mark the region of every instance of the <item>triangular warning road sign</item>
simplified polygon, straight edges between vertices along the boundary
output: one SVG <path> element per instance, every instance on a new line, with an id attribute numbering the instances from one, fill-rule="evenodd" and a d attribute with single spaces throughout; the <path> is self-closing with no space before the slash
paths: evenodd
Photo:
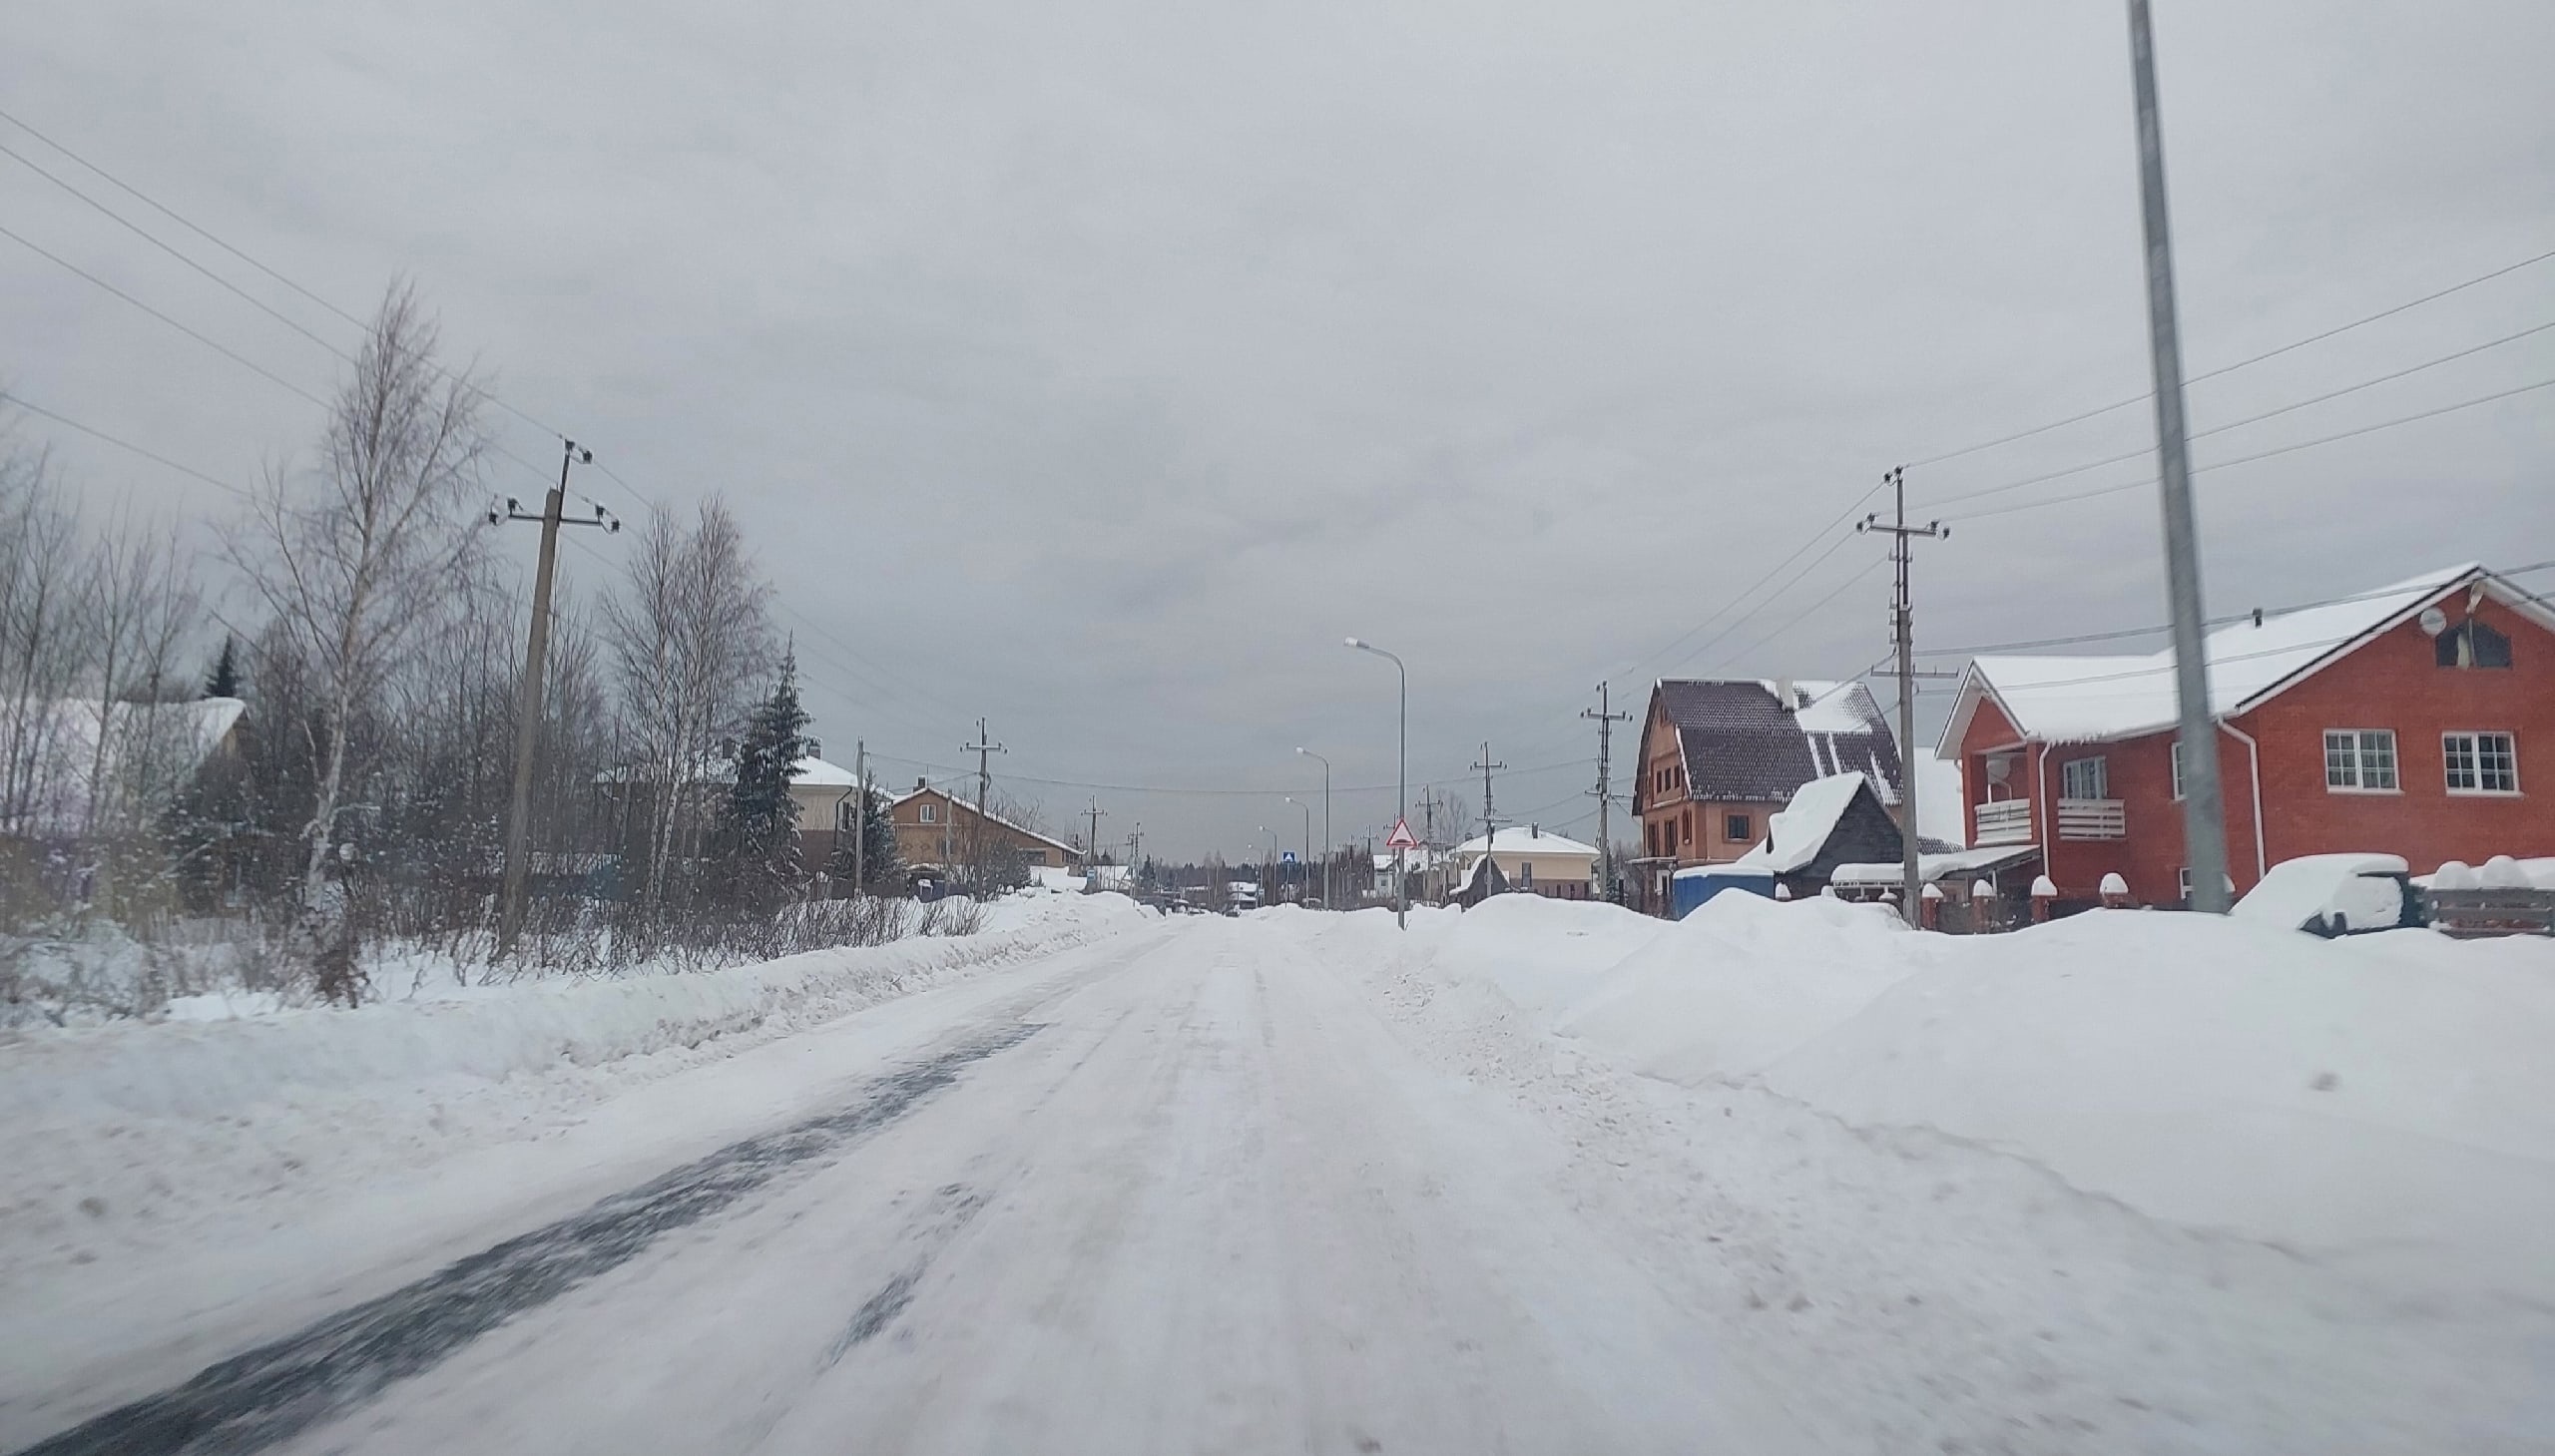
<path id="1" fill-rule="evenodd" d="M 1419 840 L 1413 835 L 1405 819 L 1398 819 L 1386 841 L 1386 848 L 1397 851 L 1420 848 Z"/>

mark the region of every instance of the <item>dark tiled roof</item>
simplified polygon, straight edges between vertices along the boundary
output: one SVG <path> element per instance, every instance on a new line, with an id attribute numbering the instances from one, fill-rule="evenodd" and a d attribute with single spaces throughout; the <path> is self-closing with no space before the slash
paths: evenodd
<path id="1" fill-rule="evenodd" d="M 1885 804 L 1898 803 L 1901 768 L 1897 747 L 1870 690 L 1862 683 L 1793 685 L 1794 711 L 1785 711 L 1769 684 L 1756 680 L 1664 680 L 1656 687 L 1664 714 L 1679 733 L 1688 781 L 1696 799 L 1786 801 L 1803 783 L 1838 772 L 1859 770 L 1872 777 Z"/>

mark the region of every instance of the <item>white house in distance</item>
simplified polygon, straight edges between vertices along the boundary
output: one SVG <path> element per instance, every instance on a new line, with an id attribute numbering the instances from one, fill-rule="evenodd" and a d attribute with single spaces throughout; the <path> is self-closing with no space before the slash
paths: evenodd
<path id="1" fill-rule="evenodd" d="M 1454 848 L 1459 880 L 1468 880 L 1485 851 L 1512 889 L 1565 899 L 1594 899 L 1597 864 L 1601 854 L 1597 847 L 1556 834 L 1544 832 L 1536 825 L 1501 827 L 1493 837 L 1474 836 Z"/>

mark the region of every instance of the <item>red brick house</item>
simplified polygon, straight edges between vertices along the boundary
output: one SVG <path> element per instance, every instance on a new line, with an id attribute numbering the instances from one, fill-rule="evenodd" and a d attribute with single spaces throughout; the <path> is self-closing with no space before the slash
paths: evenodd
<path id="1" fill-rule="evenodd" d="M 2355 851 L 2401 854 L 2419 874 L 2448 859 L 2555 855 L 2555 607 L 2477 565 L 2445 570 L 2338 602 L 2217 627 L 2206 636 L 2224 786 L 2231 874 L 2241 894 L 2272 865 L 2303 854 Z M 2175 904 L 2188 898 L 2171 651 L 2133 657 L 1980 657 L 1970 661 L 1936 754 L 1959 763 L 1973 845 L 2034 845 L 2063 898 L 2093 899 L 2104 874 L 2118 871 L 2140 903 Z"/>
<path id="2" fill-rule="evenodd" d="M 1635 865 L 1638 901 L 1658 914 L 1671 913 L 1671 879 L 1678 868 L 1737 860 L 1765 839 L 1771 816 L 1785 809 L 1801 785 L 1842 773 L 1863 772 L 1880 802 L 1895 816 L 1900 803 L 1901 761 L 1895 740 L 1870 690 L 1862 683 L 1748 680 L 1664 680 L 1656 684 L 1644 719 L 1631 806 L 1643 829 L 1642 853 Z"/>

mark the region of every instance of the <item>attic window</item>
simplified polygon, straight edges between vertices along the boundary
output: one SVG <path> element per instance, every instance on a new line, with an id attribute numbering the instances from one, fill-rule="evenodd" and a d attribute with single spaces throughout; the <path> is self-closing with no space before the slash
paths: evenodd
<path id="1" fill-rule="evenodd" d="M 930 802 L 924 802 L 918 806 L 919 812 L 919 821 L 926 824 L 937 822 L 937 805 Z"/>
<path id="2" fill-rule="evenodd" d="M 2438 667 L 2510 669 L 2512 665 L 2510 640 L 2488 624 L 2470 618 L 2435 639 L 2435 660 Z"/>

